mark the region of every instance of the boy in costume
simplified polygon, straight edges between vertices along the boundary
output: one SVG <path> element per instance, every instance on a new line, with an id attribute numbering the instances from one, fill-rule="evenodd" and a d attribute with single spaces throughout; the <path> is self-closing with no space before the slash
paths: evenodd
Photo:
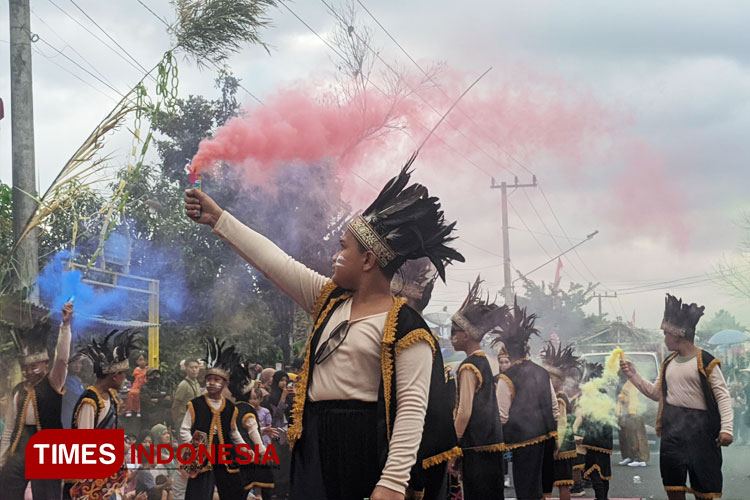
<path id="1" fill-rule="evenodd" d="M 721 370 L 721 362 L 709 353 L 694 346 L 696 326 L 705 308 L 694 303 L 688 304 L 667 293 L 663 320 L 661 326 L 665 336 L 665 344 L 672 353 L 663 362 L 659 378 L 656 383 L 647 382 L 638 373 L 632 362 L 621 359 L 620 366 L 626 377 L 647 397 L 660 403 L 656 429 L 661 438 L 660 451 L 660 468 L 663 484 L 670 500 L 683 500 L 687 491 L 694 494 L 696 498 L 720 498 L 723 484 L 721 446 L 729 446 L 733 440 L 733 413 L 730 394 Z M 689 476 L 690 488 L 686 485 Z"/>
<path id="2" fill-rule="evenodd" d="M 455 414 L 455 429 L 463 454 L 461 471 L 465 500 L 487 500 L 504 498 L 503 471 L 503 441 L 502 424 L 499 417 L 491 367 L 480 344 L 486 334 L 505 322 L 508 306 L 498 306 L 481 298 L 480 281 L 478 276 L 460 309 L 452 316 L 451 340 L 455 350 L 465 352 L 467 356 L 457 370 L 458 386 L 458 402 Z"/>
<path id="3" fill-rule="evenodd" d="M 495 336 L 494 341 L 503 343 L 511 361 L 511 367 L 498 378 L 496 395 L 500 417 L 503 424 L 503 436 L 506 448 L 512 451 L 513 461 L 513 480 L 517 498 L 521 500 L 538 500 L 542 498 L 544 491 L 550 491 L 552 482 L 553 456 L 557 434 L 557 421 L 559 414 L 557 398 L 548 373 L 545 369 L 530 360 L 528 356 L 529 349 L 528 342 L 531 335 L 538 335 L 538 330 L 534 327 L 536 314 L 527 314 L 526 309 L 519 307 L 516 299 L 513 308 Z"/>

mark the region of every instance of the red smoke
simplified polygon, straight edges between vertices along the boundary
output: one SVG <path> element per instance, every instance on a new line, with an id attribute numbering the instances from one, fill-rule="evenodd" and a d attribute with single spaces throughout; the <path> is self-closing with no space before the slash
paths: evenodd
<path id="1" fill-rule="evenodd" d="M 419 177 L 433 186 L 448 182 L 452 192 L 474 178 L 477 186 L 488 184 L 487 172 L 501 180 L 508 177 L 507 167 L 517 175 L 529 176 L 514 160 L 518 160 L 543 178 L 538 165 L 545 162 L 580 179 L 585 167 L 605 144 L 612 143 L 612 151 L 628 164 L 608 196 L 612 222 L 620 227 L 631 227 L 639 232 L 663 235 L 666 231 L 680 247 L 688 236 L 681 223 L 665 224 L 664 216 L 679 215 L 681 197 L 666 179 L 665 171 L 653 150 L 634 140 L 627 130 L 626 117 L 602 107 L 592 96 L 556 79 L 538 75 L 520 67 L 511 81 L 500 83 L 490 74 L 466 96 L 432 137 L 417 161 Z M 454 70 L 441 73 L 441 90 L 431 85 L 394 102 L 375 89 L 345 103 L 330 94 L 321 94 L 318 87 L 301 84 L 280 91 L 217 130 L 213 138 L 202 141 L 192 163 L 193 171 L 200 172 L 222 160 L 243 171 L 249 183 L 267 185 L 275 168 L 285 164 L 306 164 L 326 162 L 336 169 L 345 189 L 344 198 L 356 208 L 368 203 L 385 180 L 393 175 L 450 105 L 452 97 L 460 95 L 470 79 Z M 636 179 L 641 179 L 647 174 L 652 178 L 646 189 L 634 190 Z M 664 211 L 664 201 L 676 208 Z"/>

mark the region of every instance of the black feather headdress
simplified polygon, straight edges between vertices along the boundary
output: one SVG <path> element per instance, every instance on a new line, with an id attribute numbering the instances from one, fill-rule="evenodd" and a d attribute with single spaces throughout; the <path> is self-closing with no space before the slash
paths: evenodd
<path id="1" fill-rule="evenodd" d="M 52 330 L 51 326 L 47 320 L 38 321 L 29 328 L 25 329 L 12 327 L 10 330 L 11 336 L 15 346 L 18 351 L 19 362 L 23 365 L 49 360 L 49 355 L 47 347 L 48 337 Z"/>
<path id="2" fill-rule="evenodd" d="M 665 300 L 665 309 L 661 329 L 666 333 L 685 338 L 690 341 L 694 341 L 696 326 L 699 320 L 704 313 L 705 307 L 699 306 L 695 303 L 687 304 L 683 304 L 682 299 L 679 299 L 667 293 Z"/>
<path id="3" fill-rule="evenodd" d="M 246 400 L 246 394 L 253 388 L 254 378 L 253 373 L 251 369 L 253 365 L 246 360 L 242 360 L 234 365 L 231 371 L 229 381 L 228 387 L 233 397 L 238 400 Z"/>
<path id="4" fill-rule="evenodd" d="M 484 336 L 507 322 L 508 307 L 504 305 L 502 306 L 492 303 L 487 299 L 482 298 L 481 279 L 478 275 L 474 283 L 470 286 L 468 295 L 458 311 L 451 318 L 453 323 L 457 329 L 467 332 L 472 339 L 476 341 L 481 341 Z"/>
<path id="5" fill-rule="evenodd" d="M 206 364 L 206 375 L 217 375 L 229 381 L 231 372 L 241 360 L 240 354 L 236 351 L 235 346 L 231 346 L 225 347 L 226 341 L 221 341 L 215 338 L 205 338 L 204 342 L 206 346 L 206 358 L 204 359 Z"/>
<path id="6" fill-rule="evenodd" d="M 439 276 L 445 282 L 445 265 L 451 261 L 464 262 L 464 257 L 456 250 L 446 245 L 457 237 L 451 235 L 455 226 L 455 222 L 447 224 L 438 198 L 429 196 L 427 188 L 421 184 L 415 183 L 407 187 L 411 174 L 410 168 L 417 156 L 415 152 L 398 175 L 390 180 L 381 191 L 373 203 L 349 224 L 349 229 L 363 247 L 375 253 L 380 267 L 387 272 L 395 272 L 405 261 L 427 257 L 435 267 Z"/>
<path id="7" fill-rule="evenodd" d="M 526 308 L 519 307 L 516 296 L 513 309 L 506 314 L 504 323 L 499 327 L 499 331 L 495 336 L 493 340 L 493 346 L 498 342 L 504 343 L 507 352 L 512 358 L 517 359 L 525 357 L 528 353 L 528 342 L 531 335 L 538 335 L 539 331 L 535 327 L 536 314 L 527 314 Z"/>
<path id="8" fill-rule="evenodd" d="M 434 285 L 438 275 L 436 270 L 428 258 L 424 257 L 419 259 L 408 261 L 401 266 L 391 282 L 391 291 L 395 296 L 404 297 L 413 300 L 417 310 L 421 312 L 429 303 Z"/>
<path id="9" fill-rule="evenodd" d="M 101 341 L 93 339 L 79 351 L 92 361 L 96 376 L 101 379 L 110 374 L 129 370 L 130 366 L 129 359 L 131 353 L 140 347 L 140 340 L 138 330 L 128 329 L 122 331 L 114 330 L 105 335 Z"/>
<path id="10" fill-rule="evenodd" d="M 584 364 L 583 377 L 583 381 L 586 382 L 602 377 L 604 372 L 604 367 L 601 363 L 595 362 L 589 362 L 585 361 Z"/>
<path id="11" fill-rule="evenodd" d="M 570 344 L 563 348 L 561 344 L 557 349 L 552 341 L 548 341 L 545 346 L 542 352 L 542 356 L 545 367 L 548 371 L 562 378 L 573 376 L 576 372 L 581 373 L 580 358 L 574 355 L 574 346 Z"/>

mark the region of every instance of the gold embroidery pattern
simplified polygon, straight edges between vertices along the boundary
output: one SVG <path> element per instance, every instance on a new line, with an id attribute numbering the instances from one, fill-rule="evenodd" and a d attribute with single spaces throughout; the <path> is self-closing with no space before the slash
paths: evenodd
<path id="1" fill-rule="evenodd" d="M 464 363 L 459 369 L 457 374 L 460 381 L 460 375 L 462 371 L 468 370 L 473 372 L 477 379 L 478 383 L 477 388 L 476 386 L 475 393 L 481 388 L 483 384 L 483 380 L 482 376 L 477 367 L 470 363 Z"/>
<path id="2" fill-rule="evenodd" d="M 576 458 L 577 454 L 576 450 L 570 450 L 572 451 L 560 452 L 555 456 L 555 460 L 564 460 Z"/>
<path id="3" fill-rule="evenodd" d="M 505 445 L 506 449 L 511 450 L 528 446 L 543 442 L 548 439 L 557 438 L 557 431 L 553 431 L 545 435 L 539 436 L 535 438 L 519 443 L 506 443 Z"/>
<path id="4" fill-rule="evenodd" d="M 117 392 L 113 389 L 109 389 L 110 398 L 113 405 L 114 403 L 115 407 L 115 415 L 119 414 L 120 403 L 119 398 Z"/>
<path id="5" fill-rule="evenodd" d="M 595 451 L 609 455 L 613 455 L 613 450 L 594 446 L 592 445 L 582 444 L 583 448 L 590 450 Z"/>
<path id="6" fill-rule="evenodd" d="M 335 283 L 330 279 L 322 288 L 319 293 L 312 310 L 311 314 L 316 320 L 319 315 L 325 303 L 328 299 L 336 287 Z"/>
<path id="7" fill-rule="evenodd" d="M 463 455 L 462 449 L 457 446 L 451 449 L 434 456 L 423 459 L 422 464 L 422 468 L 425 469 L 449 460 L 453 458 L 457 458 Z"/>
<path id="8" fill-rule="evenodd" d="M 497 444 L 487 445 L 465 448 L 462 450 L 467 451 L 487 452 L 506 451 L 505 443 L 499 443 Z"/>
<path id="9" fill-rule="evenodd" d="M 562 486 L 571 486 L 575 485 L 574 480 L 570 479 L 571 480 L 560 480 L 553 482 L 553 486 L 557 487 Z"/>
<path id="10" fill-rule="evenodd" d="M 469 334 L 472 338 L 477 339 L 481 339 L 483 335 L 481 331 L 469 322 L 461 312 L 456 312 L 451 318 L 452 322 L 454 322 L 460 329 Z"/>
<path id="11" fill-rule="evenodd" d="M 308 338 L 305 350 L 305 358 L 298 377 L 298 386 L 291 412 L 292 421 L 287 431 L 287 437 L 291 449 L 295 442 L 301 437 L 304 408 L 306 397 L 308 383 L 310 362 L 310 349 L 312 340 L 326 318 L 336 303 L 347 299 L 352 295 L 349 291 L 340 296 L 330 300 L 324 311 L 319 314 L 315 325 L 312 332 Z M 321 293 L 321 297 L 326 294 L 325 290 L 330 285 L 326 285 Z M 330 296 L 330 292 L 328 292 L 326 298 Z"/>
<path id="12" fill-rule="evenodd" d="M 721 492 L 715 493 L 704 493 L 698 492 L 691 488 L 691 489 L 686 490 L 697 498 L 714 499 L 718 498 L 722 498 L 722 494 Z"/>
<path id="13" fill-rule="evenodd" d="M 711 375 L 713 370 L 716 366 L 721 366 L 721 362 L 718 358 L 714 358 L 709 364 L 706 368 L 707 378 L 710 378 Z"/>
<path id="14" fill-rule="evenodd" d="M 401 309 L 406 302 L 406 298 L 394 298 L 394 304 L 387 316 L 384 329 L 384 333 L 381 348 L 381 366 L 384 389 L 385 409 L 386 427 L 387 433 L 386 437 L 390 441 L 391 433 L 390 411 L 391 401 L 391 394 L 394 363 L 393 356 L 391 352 L 395 337 L 398 319 L 398 315 Z"/>
<path id="15" fill-rule="evenodd" d="M 191 419 L 194 424 L 196 419 L 195 412 L 195 411 L 192 403 L 191 401 L 187 403 L 187 408 L 191 415 Z"/>
<path id="16" fill-rule="evenodd" d="M 433 334 L 424 329 L 418 329 L 410 332 L 396 343 L 395 352 L 397 357 L 407 348 L 421 340 L 427 341 L 432 351 L 433 359 L 436 351 L 436 340 Z"/>
<path id="17" fill-rule="evenodd" d="M 598 464 L 595 464 L 587 470 L 582 474 L 585 479 L 589 479 L 590 474 L 594 471 L 598 471 L 601 478 L 608 481 L 612 480 L 612 476 L 604 476 Z"/>
<path id="18" fill-rule="evenodd" d="M 22 434 L 22 430 L 25 423 L 27 409 L 34 389 L 28 390 L 24 401 L 20 417 L 17 421 L 16 437 L 14 441 L 11 446 L 9 454 L 12 455 L 15 451 Z M 12 405 L 12 400 L 8 403 Z"/>
<path id="19" fill-rule="evenodd" d="M 372 251 L 376 256 L 378 262 L 381 267 L 385 267 L 393 260 L 397 257 L 397 253 L 388 245 L 387 241 L 380 236 L 360 214 L 348 224 L 348 228 L 359 242 L 368 250 Z"/>

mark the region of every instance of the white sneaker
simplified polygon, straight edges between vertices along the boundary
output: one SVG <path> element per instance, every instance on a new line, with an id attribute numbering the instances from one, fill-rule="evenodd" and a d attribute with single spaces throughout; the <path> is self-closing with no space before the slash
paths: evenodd
<path id="1" fill-rule="evenodd" d="M 643 467 L 647 466 L 646 462 L 642 462 L 634 461 L 630 463 L 627 465 L 630 467 Z"/>
<path id="2" fill-rule="evenodd" d="M 631 464 L 632 460 L 633 459 L 627 458 L 625 458 L 625 459 L 617 463 L 622 466 L 623 466 Z"/>

